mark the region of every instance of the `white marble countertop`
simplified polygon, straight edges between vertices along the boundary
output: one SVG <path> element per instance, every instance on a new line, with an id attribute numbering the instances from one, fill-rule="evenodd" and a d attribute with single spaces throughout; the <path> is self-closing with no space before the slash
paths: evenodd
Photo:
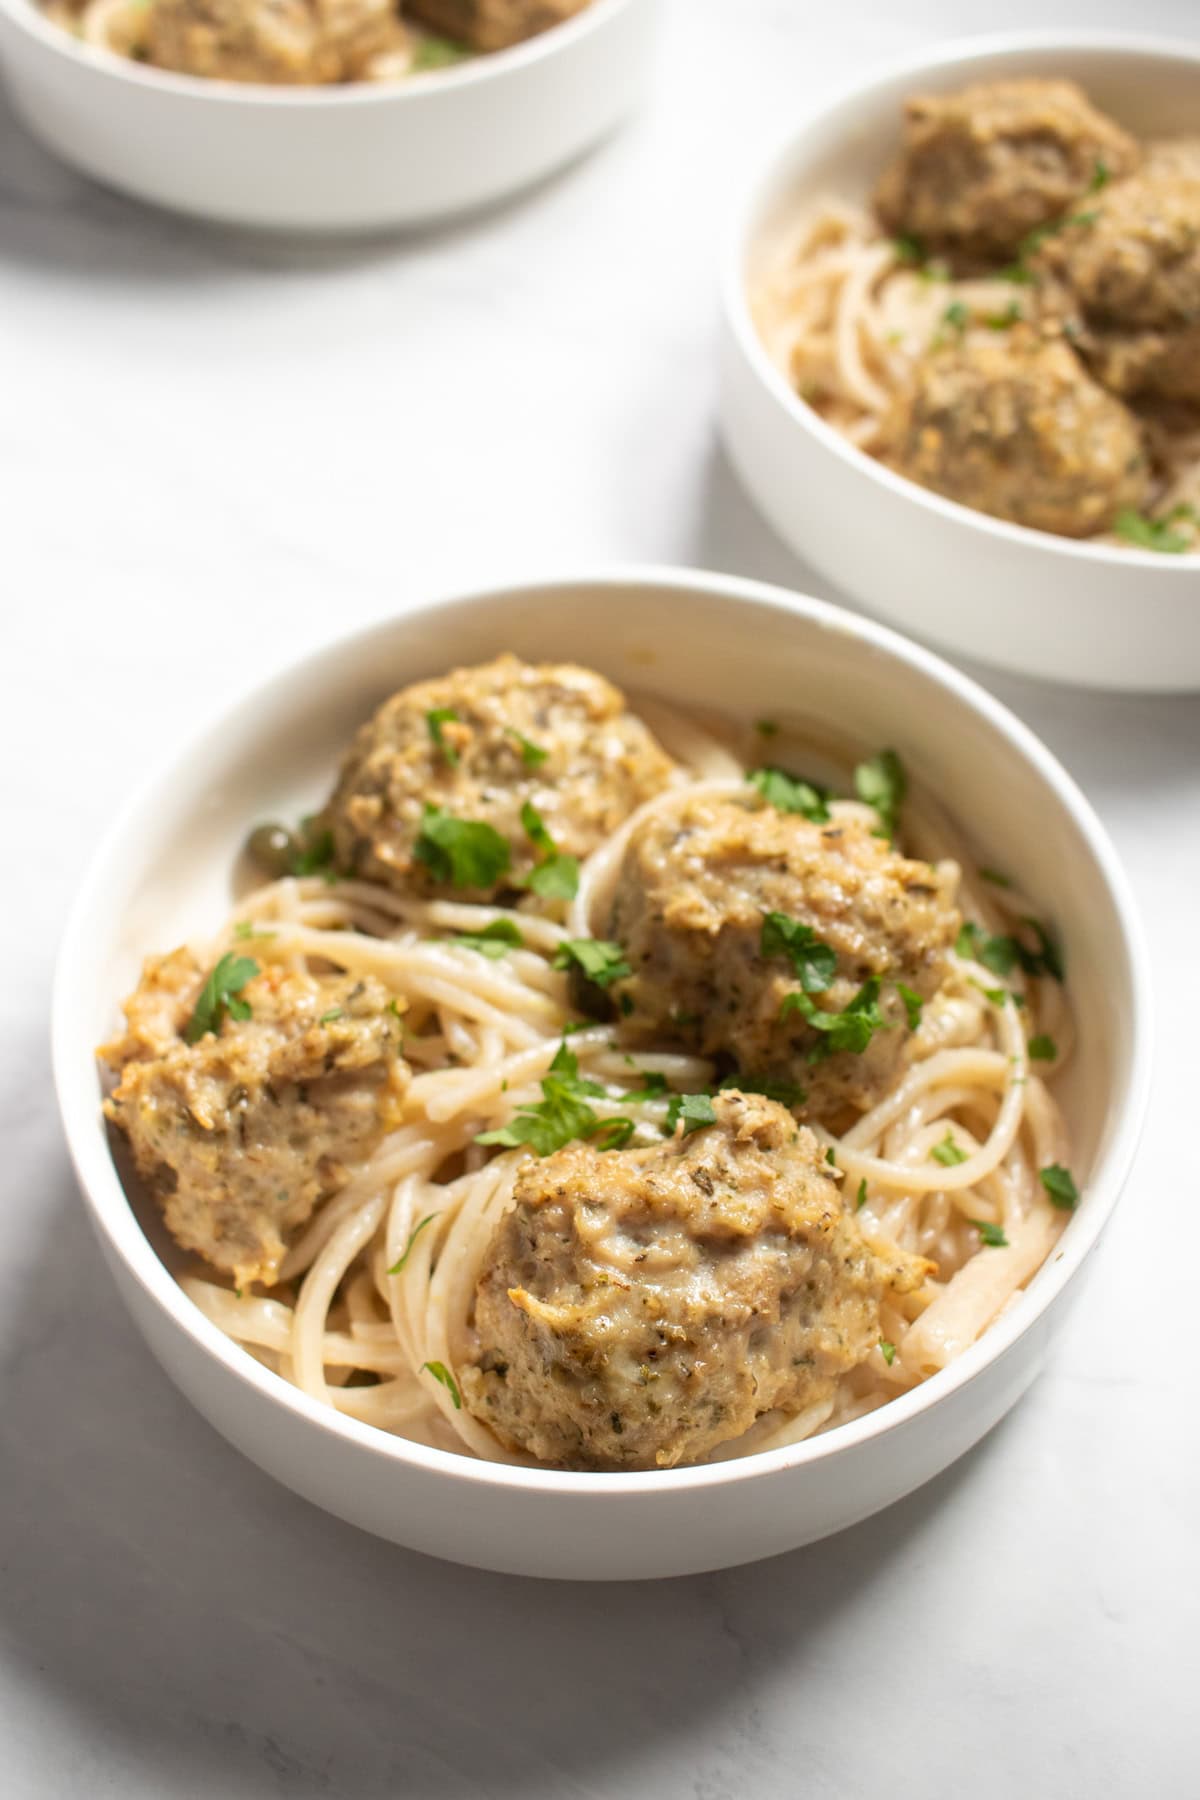
<path id="1" fill-rule="evenodd" d="M 981 1448 L 907 1503 L 835 1540 L 767 1565 L 671 1584 L 598 1590 L 518 1582 L 441 1565 L 370 1540 L 290 1497 L 221 1442 L 159 1374 L 124 1315 L 85 1223 L 57 1124 L 46 1051 L 47 991 L 57 937 L 85 859 L 138 772 L 236 686 L 339 627 L 458 583 L 625 558 L 706 565 L 822 589 L 760 525 L 713 440 L 714 261 L 730 200 L 763 129 L 781 129 L 792 106 L 873 55 L 1001 22 L 986 0 L 857 0 L 824 10 L 797 0 L 675 0 L 670 57 L 653 108 L 593 160 L 488 220 L 411 240 L 321 247 L 230 237 L 157 216 L 86 185 L 42 155 L 0 103 L 0 456 L 3 472 L 4 845 L 12 874 L 0 1065 L 6 1157 L 0 1220 L 0 1790 L 6 1798 L 346 1796 L 853 1800 L 908 1790 L 936 1797 L 1183 1796 L 1200 1793 L 1194 1678 L 1200 1585 L 1194 1248 L 1199 1197 L 1196 915 L 1200 875 L 1200 699 L 1140 701 L 991 681 L 1050 743 L 1097 803 L 1126 859 L 1150 927 L 1162 1023 L 1153 1114 L 1136 1173 L 1088 1288 L 1036 1390 Z M 1131 23 L 1125 0 L 1009 0 L 1003 23 Z M 1144 0 L 1138 22 L 1195 34 L 1195 0 Z"/>

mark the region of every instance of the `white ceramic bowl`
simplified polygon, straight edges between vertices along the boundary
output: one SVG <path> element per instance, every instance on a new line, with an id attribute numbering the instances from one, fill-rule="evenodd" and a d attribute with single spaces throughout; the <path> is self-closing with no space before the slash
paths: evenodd
<path id="1" fill-rule="evenodd" d="M 596 0 L 578 16 L 525 44 L 406 82 L 293 89 L 199 79 L 164 72 L 80 43 L 45 18 L 33 0 L 0 0 L 0 59 L 15 108 L 32 130 L 63 159 L 107 185 L 162 206 L 235 225 L 300 230 L 345 231 L 420 225 L 492 203 L 548 174 L 591 146 L 618 123 L 640 95 L 648 75 L 660 0 Z"/>
<path id="2" fill-rule="evenodd" d="M 336 642 L 229 707 L 183 752 L 158 770 L 106 839 L 81 890 L 59 959 L 53 1021 L 55 1075 L 67 1135 L 95 1228 L 121 1292 L 157 1359 L 214 1426 L 263 1468 L 317 1504 L 373 1532 L 431 1554 L 498 1570 L 577 1579 L 670 1576 L 768 1557 L 852 1524 L 927 1481 L 983 1436 L 1035 1377 L 1129 1169 L 1148 1091 L 1149 981 L 1134 905 L 1103 829 L 1062 768 L 1016 719 L 960 673 L 884 629 L 825 604 L 727 577 L 636 570 L 513 589 L 424 606 Z M 94 1046 L 109 1033 L 146 952 L 204 932 L 228 912 L 233 861 L 250 822 L 300 812 L 325 794 L 339 754 L 362 718 L 396 686 L 510 648 L 528 658 L 573 658 L 601 669 L 628 688 L 750 719 L 782 710 L 856 730 L 864 742 L 894 745 L 961 819 L 971 821 L 987 860 L 1011 869 L 1062 930 L 1081 1038 L 1065 1097 L 1084 1196 L 1054 1255 L 1003 1320 L 947 1370 L 875 1414 L 801 1445 L 711 1467 L 617 1476 L 534 1471 L 466 1459 L 390 1437 L 319 1406 L 245 1355 L 189 1302 L 152 1246 L 117 1179 L 102 1120 Z"/>
<path id="3" fill-rule="evenodd" d="M 803 557 L 862 604 L 948 648 L 1021 673 L 1110 688 L 1168 691 L 1200 687 L 1200 559 L 1076 542 L 1000 522 L 924 490 L 851 446 L 796 395 L 764 349 L 751 318 L 747 284 L 763 244 L 786 219 L 829 194 L 864 203 L 898 142 L 903 101 L 914 92 L 944 91 L 975 81 L 1033 73 L 1079 80 L 1098 105 L 1141 136 L 1195 133 L 1200 115 L 1200 47 L 1135 37 L 1022 33 L 960 41 L 888 68 L 803 121 L 756 179 L 726 255 L 721 415 L 725 442 L 745 485 L 775 529 Z"/>

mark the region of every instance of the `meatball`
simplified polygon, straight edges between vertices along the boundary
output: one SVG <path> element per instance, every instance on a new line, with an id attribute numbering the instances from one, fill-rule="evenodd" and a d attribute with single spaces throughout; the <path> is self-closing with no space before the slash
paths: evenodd
<path id="1" fill-rule="evenodd" d="M 410 0 L 406 10 L 417 21 L 436 31 L 465 43 L 478 52 L 490 52 L 504 49 L 556 26 L 583 10 L 590 0 Z"/>
<path id="2" fill-rule="evenodd" d="M 919 1288 L 931 1266 L 861 1232 L 813 1136 L 774 1101 L 729 1091 L 713 1100 L 716 1124 L 648 1150 L 602 1153 L 579 1143 L 521 1169 L 512 1208 L 498 1222 L 476 1292 L 474 1322 L 478 1351 L 474 1366 L 462 1372 L 464 1401 L 504 1442 L 551 1464 L 598 1469 L 649 1469 L 693 1461 L 741 1434 L 772 1408 L 792 1414 L 831 1396 L 838 1378 L 861 1363 L 878 1341 L 880 1301 Z"/>
<path id="3" fill-rule="evenodd" d="M 127 1031 L 99 1052 L 120 1077 L 103 1110 L 129 1142 L 138 1172 L 164 1209 L 167 1226 L 178 1242 L 242 1284 L 275 1281 L 289 1232 L 305 1223 L 317 1205 L 345 1183 L 351 1165 L 370 1156 L 397 1115 L 409 1072 L 398 1054 L 401 1028 L 395 1005 L 378 981 L 338 975 L 312 977 L 269 966 L 249 978 L 212 1022 L 215 1028 L 191 1043 L 185 1038 L 207 976 L 187 949 L 147 960 L 139 987 L 125 1004 Z"/>
<path id="4" fill-rule="evenodd" d="M 903 149 L 878 186 L 874 204 L 885 229 L 914 236 L 932 248 L 991 260 L 1011 256 L 1028 234 L 1059 217 L 1105 173 L 1118 178 L 1136 169 L 1140 152 L 1134 139 L 1091 105 L 1083 91 L 1069 81 L 1016 79 L 970 86 L 956 93 L 915 97 L 907 103 Z"/>
<path id="5" fill-rule="evenodd" d="M 1149 395 L 1200 403 L 1200 140 L 1184 140 L 1153 147 L 1142 172 L 1103 190 L 1077 219 L 1044 240 L 1034 262 L 1074 319 L 1077 346 L 1104 385 L 1123 395 Z"/>
<path id="6" fill-rule="evenodd" d="M 896 982 L 929 999 L 942 984 L 960 920 L 952 902 L 950 873 L 903 857 L 856 819 L 820 825 L 766 806 L 758 811 L 731 798 L 696 797 L 646 820 L 629 841 L 614 893 L 608 935 L 621 943 L 633 972 L 620 989 L 630 1037 L 674 1041 L 697 1053 L 730 1059 L 744 1079 L 770 1077 L 802 1088 L 804 1115 L 836 1126 L 871 1105 L 892 1078 L 907 1046 L 907 1012 Z M 817 1028 L 792 1004 L 802 981 L 788 953 L 764 937 L 764 920 L 776 912 L 795 922 L 800 939 L 811 933 L 837 960 L 823 991 L 818 979 L 811 1009 L 825 1015 L 846 1010 L 869 981 L 882 983 L 876 1003 L 884 1021 L 860 1050 L 838 1046 L 837 1036 Z"/>
<path id="7" fill-rule="evenodd" d="M 1148 492 L 1149 466 L 1139 424 L 1127 408 L 1093 381 L 1065 341 L 1041 337 L 1027 327 L 975 336 L 932 352 L 917 365 L 910 384 L 897 395 L 884 422 L 882 455 L 899 473 L 966 506 L 1024 526 L 1071 537 L 1087 537 L 1107 528 L 1122 508 L 1140 506 Z"/>
<path id="8" fill-rule="evenodd" d="M 391 886 L 423 893 L 454 889 L 462 896 L 483 900 L 520 885 L 546 851 L 530 835 L 521 813 L 530 804 L 540 816 L 560 855 L 582 857 L 593 851 L 629 814 L 673 779 L 676 767 L 639 720 L 626 710 L 624 697 L 600 675 L 571 665 L 528 665 L 508 654 L 485 666 L 466 668 L 406 689 L 391 697 L 361 729 L 345 761 L 327 812 L 340 868 Z M 498 868 L 446 868 L 417 854 L 428 808 L 489 827 L 509 847 Z"/>
<path id="9" fill-rule="evenodd" d="M 393 0 L 153 0 L 148 16 L 146 54 L 154 66 L 202 77 L 273 84 L 326 84 L 363 77 L 372 59 L 400 49 L 408 42 Z"/>

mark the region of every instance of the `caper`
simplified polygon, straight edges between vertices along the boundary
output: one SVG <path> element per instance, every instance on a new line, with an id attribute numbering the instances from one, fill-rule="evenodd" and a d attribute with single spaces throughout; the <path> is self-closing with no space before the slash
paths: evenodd
<path id="1" fill-rule="evenodd" d="M 257 827 L 251 832 L 246 845 L 247 854 L 264 873 L 275 879 L 291 873 L 301 848 L 292 832 L 279 822 L 268 822 Z"/>

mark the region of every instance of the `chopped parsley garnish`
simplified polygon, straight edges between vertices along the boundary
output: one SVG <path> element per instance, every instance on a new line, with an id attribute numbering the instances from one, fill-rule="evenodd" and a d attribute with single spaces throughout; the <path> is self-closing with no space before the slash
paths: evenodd
<path id="1" fill-rule="evenodd" d="M 819 1010 L 807 992 L 792 992 L 785 997 L 780 1014 L 783 1019 L 792 1011 L 799 1011 L 811 1028 L 822 1034 L 824 1041 L 809 1052 L 809 1061 L 818 1061 L 831 1054 L 843 1051 L 859 1055 L 867 1048 L 875 1031 L 890 1028 L 878 1005 L 881 984 L 877 977 L 871 977 L 839 1014 Z"/>
<path id="2" fill-rule="evenodd" d="M 530 840 L 541 853 L 541 859 L 525 878 L 527 886 L 541 898 L 569 900 L 574 898 L 578 890 L 579 864 L 574 856 L 560 854 L 553 838 L 536 808 L 527 800 L 521 808 L 521 822 Z"/>
<path id="3" fill-rule="evenodd" d="M 277 934 L 273 931 L 257 928 L 253 921 L 243 919 L 235 924 L 233 933 L 235 938 L 242 941 L 253 940 L 268 941 L 274 938 Z"/>
<path id="4" fill-rule="evenodd" d="M 344 1016 L 344 1009 L 339 1006 L 330 1009 L 319 1017 L 318 1024 L 324 1025 L 337 1020 Z"/>
<path id="5" fill-rule="evenodd" d="M 527 1145 L 539 1156 L 548 1156 L 575 1139 L 591 1139 L 606 1135 L 609 1141 L 600 1142 L 601 1149 L 620 1147 L 612 1140 L 619 1126 L 630 1124 L 630 1130 L 621 1141 L 626 1141 L 632 1130 L 632 1122 L 598 1118 L 588 1100 L 606 1097 L 602 1084 L 579 1077 L 578 1059 L 563 1042 L 540 1085 L 543 1097 L 539 1104 L 519 1110 L 508 1126 L 479 1135 L 477 1143 L 509 1148 Z"/>
<path id="6" fill-rule="evenodd" d="M 622 1116 L 612 1116 L 601 1121 L 590 1137 L 590 1142 L 602 1152 L 622 1149 L 627 1146 L 637 1127 L 632 1119 Z"/>
<path id="7" fill-rule="evenodd" d="M 332 831 L 326 828 L 312 835 L 306 828 L 312 823 L 309 819 L 301 820 L 302 840 L 292 856 L 290 870 L 295 877 L 306 877 L 321 873 L 330 882 L 334 879 L 332 869 L 335 853 L 335 846 Z"/>
<path id="8" fill-rule="evenodd" d="M 811 927 L 780 912 L 765 913 L 760 939 L 760 955 L 768 960 L 776 956 L 785 956 L 790 959 L 794 972 L 806 994 L 821 993 L 829 987 L 836 973 L 836 954 L 832 947 L 817 938 Z"/>
<path id="9" fill-rule="evenodd" d="M 1058 1056 L 1058 1050 L 1055 1040 L 1047 1034 L 1038 1034 L 1030 1039 L 1028 1045 L 1029 1056 L 1033 1060 L 1050 1062 L 1056 1060 Z"/>
<path id="10" fill-rule="evenodd" d="M 866 1178 L 860 1180 L 856 1198 L 856 1211 L 860 1210 L 866 1205 L 868 1195 Z"/>
<path id="11" fill-rule="evenodd" d="M 444 809 L 426 804 L 420 831 L 414 846 L 414 857 L 427 867 L 436 882 L 449 882 L 453 887 L 485 889 L 493 886 L 511 867 L 510 845 L 493 827 L 484 821 L 459 819 Z"/>
<path id="12" fill-rule="evenodd" d="M 1073 1210 L 1079 1199 L 1079 1193 L 1071 1173 L 1064 1166 L 1053 1164 L 1043 1168 L 1040 1172 L 1041 1183 L 1053 1205 L 1060 1210 Z"/>
<path id="13" fill-rule="evenodd" d="M 942 327 L 961 334 L 965 331 L 970 319 L 970 312 L 966 304 L 961 301 L 953 301 L 944 310 L 941 321 Z"/>
<path id="14" fill-rule="evenodd" d="M 684 1095 L 674 1094 L 667 1108 L 666 1127 L 667 1135 L 673 1135 L 679 1122 L 683 1121 L 685 1137 L 695 1131 L 717 1123 L 710 1095 L 702 1093 Z"/>
<path id="15" fill-rule="evenodd" d="M 755 730 L 761 736 L 768 739 L 777 736 L 781 728 L 777 721 L 763 718 L 755 722 Z"/>
<path id="16" fill-rule="evenodd" d="M 828 791 L 804 780 L 793 778 L 778 768 L 766 767 L 753 771 L 748 777 L 749 783 L 760 793 L 767 804 L 784 813 L 799 814 L 816 823 L 823 823 L 829 821 Z"/>
<path id="17" fill-rule="evenodd" d="M 985 323 L 990 330 L 1001 331 L 1009 329 L 1016 324 L 1021 322 L 1024 316 L 1022 310 L 1016 302 L 1011 302 L 1003 312 L 988 314 L 985 318 Z"/>
<path id="18" fill-rule="evenodd" d="M 598 939 L 567 940 L 560 944 L 554 958 L 553 967 L 559 970 L 577 968 L 589 982 L 604 988 L 632 973 L 620 944 Z"/>
<path id="19" fill-rule="evenodd" d="M 921 239 L 912 234 L 900 234 L 892 240 L 898 260 L 903 264 L 914 267 L 924 264 L 927 257 L 926 247 Z"/>
<path id="20" fill-rule="evenodd" d="M 857 767 L 855 774 L 855 786 L 859 799 L 876 810 L 887 836 L 894 839 L 898 828 L 899 817 L 907 792 L 907 777 L 902 762 L 895 751 L 887 749 Z"/>
<path id="21" fill-rule="evenodd" d="M 471 49 L 449 38 L 434 34 L 423 34 L 415 46 L 408 72 L 413 73 L 430 72 L 452 66 L 471 57 Z"/>
<path id="22" fill-rule="evenodd" d="M 1196 547 L 1193 540 L 1172 528 L 1172 518 L 1153 519 L 1133 509 L 1126 508 L 1118 512 L 1114 524 L 1116 534 L 1135 546 L 1164 554 L 1186 554 Z"/>
<path id="23" fill-rule="evenodd" d="M 1108 183 L 1111 177 L 1111 172 L 1108 166 L 1102 158 L 1096 158 L 1093 175 L 1089 184 L 1088 193 L 1095 193 L 1101 191 Z"/>
<path id="24" fill-rule="evenodd" d="M 217 1035 L 226 1016 L 240 1021 L 252 1017 L 250 1005 L 240 997 L 241 991 L 248 982 L 260 973 L 259 963 L 227 951 L 210 972 L 203 985 L 183 1034 L 186 1042 L 192 1046 L 207 1034 Z"/>
<path id="25" fill-rule="evenodd" d="M 425 1216 L 412 1230 L 407 1240 L 404 1250 L 398 1260 L 386 1272 L 393 1277 L 402 1273 L 407 1264 L 416 1241 L 422 1231 L 438 1217 L 439 1213 L 435 1212 Z"/>
<path id="26" fill-rule="evenodd" d="M 973 1225 L 980 1235 L 984 1247 L 1008 1247 L 1009 1243 L 1002 1226 L 988 1221 L 970 1220 L 969 1223 Z"/>
<path id="27" fill-rule="evenodd" d="M 522 761 L 526 767 L 538 767 L 548 759 L 550 753 L 510 726 L 507 732 L 516 742 L 520 749 Z"/>
<path id="28" fill-rule="evenodd" d="M 625 1103 L 638 1104 L 649 1102 L 664 1097 L 670 1091 L 665 1075 L 657 1071 L 636 1070 L 643 1084 L 637 1089 L 628 1092 L 622 1097 Z"/>
<path id="29" fill-rule="evenodd" d="M 1029 976 L 1049 975 L 1061 982 L 1065 973 L 1061 951 L 1056 941 L 1042 923 L 1032 918 L 1023 918 L 1021 922 L 1038 939 L 1038 949 L 1031 950 L 1013 935 L 993 935 L 980 925 L 967 921 L 961 928 L 955 945 L 958 956 L 980 962 L 994 974 L 1006 978 L 1018 965 Z"/>
<path id="30" fill-rule="evenodd" d="M 427 1371 L 442 1385 L 447 1389 L 455 1410 L 461 1410 L 461 1397 L 456 1383 L 453 1376 L 444 1364 L 439 1361 L 427 1361 L 422 1366 L 422 1371 Z"/>
<path id="31" fill-rule="evenodd" d="M 511 949 L 524 947 L 524 941 L 515 922 L 506 918 L 498 918 L 476 932 L 457 934 L 451 941 L 494 960 L 500 959 Z"/>
<path id="32" fill-rule="evenodd" d="M 916 1031 L 921 1024 L 923 1013 L 923 1000 L 913 989 L 903 982 L 897 982 L 895 986 L 904 1006 L 910 1031 Z"/>
<path id="33" fill-rule="evenodd" d="M 460 723 L 459 713 L 453 708 L 447 706 L 430 710 L 426 714 L 426 720 L 430 736 L 436 748 L 448 766 L 457 766 L 460 760 L 459 751 L 444 738 L 443 727 L 446 723 Z"/>
<path id="34" fill-rule="evenodd" d="M 828 1165 L 834 1168 L 838 1167 L 834 1145 L 828 1145 L 825 1155 L 825 1160 Z"/>
<path id="35" fill-rule="evenodd" d="M 945 1167 L 957 1166 L 968 1161 L 968 1155 L 958 1144 L 954 1138 L 952 1132 L 948 1129 L 944 1138 L 932 1147 L 930 1154 L 935 1161 Z"/>
<path id="36" fill-rule="evenodd" d="M 1012 885 L 1011 879 L 1002 873 L 990 867 L 980 867 L 979 871 L 980 877 L 993 885 L 1003 889 L 1009 889 Z"/>
<path id="37" fill-rule="evenodd" d="M 806 1097 L 806 1091 L 800 1086 L 782 1079 L 777 1079 L 770 1076 L 739 1073 L 724 1078 L 720 1084 L 720 1091 L 735 1090 L 747 1094 L 759 1095 L 774 1101 L 790 1109 L 802 1104 Z"/>
<path id="38" fill-rule="evenodd" d="M 1011 1003 L 1018 1008 L 1023 1008 L 1025 1004 L 1024 998 L 1013 990 L 1005 986 L 992 987 L 972 979 L 971 985 L 975 986 L 992 1005 L 1001 1006 Z"/>
<path id="39" fill-rule="evenodd" d="M 893 1365 L 896 1355 L 896 1346 L 889 1341 L 880 1339 L 878 1346 L 885 1362 L 889 1367 Z"/>

